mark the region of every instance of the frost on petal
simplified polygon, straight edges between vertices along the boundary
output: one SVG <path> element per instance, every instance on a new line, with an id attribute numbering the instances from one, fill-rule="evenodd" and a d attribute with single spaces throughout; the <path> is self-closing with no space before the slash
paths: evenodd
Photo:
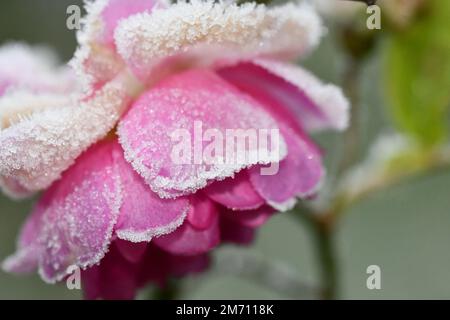
<path id="1" fill-rule="evenodd" d="M 102 38 L 103 42 L 110 44 L 114 43 L 114 33 L 117 26 L 120 21 L 121 20 L 138 13 L 151 12 L 154 6 L 165 7 L 164 1 L 152 0 L 109 0 L 108 3 L 104 9 L 101 14 L 104 26 Z"/>
<path id="2" fill-rule="evenodd" d="M 10 89 L 27 89 L 33 92 L 47 92 L 60 93 L 67 92 L 75 87 L 75 80 L 69 68 L 58 66 L 58 61 L 54 53 L 48 48 L 41 46 L 32 47 L 21 43 L 10 43 L 0 47 L 0 96 Z"/>
<path id="3" fill-rule="evenodd" d="M 292 123 L 291 127 L 298 125 L 309 130 L 335 129 L 340 130 L 346 129 L 349 121 L 349 103 L 343 94 L 341 89 L 331 84 L 324 84 L 307 71 L 295 65 L 267 59 L 257 59 L 221 69 L 219 73 L 223 78 L 267 105 L 285 122 Z"/>
<path id="4" fill-rule="evenodd" d="M 116 81 L 112 81 L 99 90 L 89 100 L 81 102 L 76 101 L 69 105 L 51 108 L 35 113 L 0 131 L 0 176 L 4 179 L 12 179 L 23 188 L 30 191 L 36 191 L 44 189 L 60 177 L 62 172 L 68 168 L 81 153 L 94 143 L 105 136 L 115 125 L 121 113 L 128 105 L 130 88 L 120 77 Z"/>
<path id="5" fill-rule="evenodd" d="M 121 59 L 116 53 L 114 43 L 113 35 L 119 21 L 132 15 L 142 12 L 150 12 L 155 5 L 162 6 L 163 1 L 153 0 L 99 0 L 97 1 L 86 1 L 86 9 L 87 15 L 83 18 L 82 25 L 82 30 L 77 33 L 77 38 L 79 43 L 79 47 L 74 58 L 71 62 L 72 66 L 83 81 L 84 89 L 88 91 L 97 85 L 107 82 L 120 72 L 123 66 Z"/>
<path id="6" fill-rule="evenodd" d="M 14 125 L 24 120 L 31 118 L 33 114 L 41 112 L 45 110 L 60 107 L 71 103 L 71 97 L 63 94 L 47 93 L 33 93 L 29 91 L 16 89 L 18 90 L 15 90 L 8 91 L 4 96 L 0 97 L 0 131 Z"/>
<path id="7" fill-rule="evenodd" d="M 28 221 L 20 237 L 17 257 L 28 251 L 37 256 L 40 274 L 44 280 L 51 283 L 63 279 L 67 274 L 68 268 L 72 266 L 86 268 L 96 264 L 102 259 L 108 249 L 114 225 L 117 219 L 121 202 L 120 186 L 114 169 L 112 155 L 112 146 L 108 143 L 100 143 L 91 148 L 78 159 L 75 165 L 65 172 L 61 180 L 57 182 L 44 194 Z M 6 262 L 6 269 L 14 270 Z"/>
<path id="8" fill-rule="evenodd" d="M 181 1 L 165 9 L 156 9 L 151 13 L 138 14 L 122 21 L 116 30 L 115 37 L 118 52 L 141 80 L 147 80 L 157 66 L 163 59 L 176 57 L 171 63 L 174 69 L 183 68 L 186 64 L 205 65 L 213 63 L 223 59 L 228 61 L 245 57 L 249 58 L 257 56 L 273 56 L 285 58 L 293 58 L 303 53 L 318 43 L 323 31 L 320 19 L 312 8 L 304 4 L 288 4 L 278 7 L 270 8 L 252 3 L 239 5 L 228 1 L 203 1 L 196 0 L 187 2 Z"/>
<path id="9" fill-rule="evenodd" d="M 222 181 L 217 181 L 207 187 L 203 190 L 211 199 L 232 210 L 248 210 L 255 209 L 263 205 L 265 201 L 255 190 L 250 181 L 246 169 L 233 176 Z"/>
<path id="10" fill-rule="evenodd" d="M 13 255 L 4 260 L 2 264 L 2 269 L 6 272 L 21 274 L 34 272 L 38 266 L 38 260 L 39 258 L 37 248 L 33 246 L 29 247 L 23 248 L 19 250 Z"/>
<path id="11" fill-rule="evenodd" d="M 0 190 L 7 196 L 12 199 L 18 200 L 26 198 L 32 195 L 33 193 L 26 189 L 22 186 L 19 183 L 19 182 L 12 177 L 4 177 L 0 176 Z"/>
<path id="12" fill-rule="evenodd" d="M 31 119 L 35 113 L 43 112 L 45 110 L 59 107 L 63 105 L 67 105 L 72 99 L 68 96 L 57 93 L 33 93 L 24 89 L 9 89 L 0 99 L 0 137 L 2 134 L 2 130 L 15 125 L 22 121 Z M 0 174 L 0 190 L 9 197 L 13 199 L 21 199 L 31 196 L 34 192 L 25 187 L 14 175 L 4 176 Z"/>
<path id="13" fill-rule="evenodd" d="M 176 255 L 186 255 L 190 256 L 195 255 L 202 254 L 207 252 L 219 244 L 220 237 L 219 226 L 219 214 L 218 207 L 210 200 L 205 195 L 197 194 L 190 197 L 191 207 L 188 214 L 188 218 L 182 226 L 170 234 L 154 239 L 154 244 L 167 252 Z"/>
<path id="14" fill-rule="evenodd" d="M 249 143 L 240 143 L 235 134 L 238 129 L 241 134 L 249 131 L 255 134 L 259 129 L 278 130 L 277 124 L 256 101 L 241 93 L 211 72 L 206 70 L 192 70 L 171 77 L 146 93 L 131 107 L 129 111 L 120 121 L 118 131 L 119 139 L 125 151 L 125 157 L 153 190 L 161 197 L 169 198 L 192 193 L 206 186 L 210 181 L 224 179 L 245 168 L 258 163 L 265 164 L 278 161 L 286 155 L 285 145 L 281 136 L 278 140 L 280 148 Z M 230 141 L 229 145 L 220 149 L 219 145 L 224 145 L 224 140 Z M 202 135 L 211 134 L 208 140 Z M 209 150 L 212 157 L 205 157 Z M 235 129 L 228 137 L 229 129 Z M 180 154 L 178 149 L 184 149 Z"/>
<path id="15" fill-rule="evenodd" d="M 189 201 L 185 198 L 171 199 L 162 199 L 149 188 L 145 183 L 142 177 L 138 175 L 128 162 L 123 158 L 123 153 L 122 149 L 118 143 L 114 142 L 114 159 L 115 165 L 119 173 L 122 187 L 122 192 L 123 204 L 120 210 L 120 215 L 115 230 L 116 233 L 119 238 L 133 242 L 149 242 L 152 238 L 167 234 L 172 232 L 182 224 L 190 207 Z"/>
<path id="16" fill-rule="evenodd" d="M 300 197 L 304 198 L 312 195 L 317 192 L 323 180 L 325 173 L 320 153 L 316 146 L 305 136 L 300 136 L 290 129 L 285 127 L 281 132 L 286 141 L 288 148 L 288 156 L 280 162 L 278 174 L 272 175 L 261 175 L 259 165 L 249 169 L 250 180 L 258 193 L 274 208 L 280 211 L 286 211 L 291 209 L 296 203 L 296 198 Z"/>
<path id="17" fill-rule="evenodd" d="M 198 255 L 210 251 L 220 243 L 219 216 L 218 212 L 216 210 L 210 225 L 207 229 L 201 230 L 195 228 L 189 223 L 185 223 L 179 228 L 170 234 L 154 239 L 153 243 L 160 248 L 169 253 L 175 255 L 188 255 L 186 256 Z"/>

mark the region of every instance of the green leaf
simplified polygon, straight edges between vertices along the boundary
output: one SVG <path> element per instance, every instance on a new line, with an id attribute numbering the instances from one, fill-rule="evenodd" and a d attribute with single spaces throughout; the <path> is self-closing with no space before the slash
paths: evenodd
<path id="1" fill-rule="evenodd" d="M 389 103 L 394 122 L 400 130 L 412 136 L 425 145 L 433 145 L 446 140 L 448 131 L 448 111 L 450 104 L 450 1 L 430 0 L 425 12 L 406 30 L 395 32 L 389 37 L 386 49 L 387 53 L 385 63 L 385 83 L 387 90 Z"/>

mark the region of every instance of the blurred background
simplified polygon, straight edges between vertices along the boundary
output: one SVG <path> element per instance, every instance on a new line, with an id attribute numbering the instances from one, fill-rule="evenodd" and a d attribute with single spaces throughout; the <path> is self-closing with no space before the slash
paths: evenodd
<path id="1" fill-rule="evenodd" d="M 415 138 L 426 150 L 447 142 L 448 106 L 450 69 L 449 26 L 442 17 L 434 18 L 430 8 L 405 19 L 407 8 L 400 6 L 386 16 L 383 8 L 382 29 L 366 33 L 360 22 L 361 17 L 367 18 L 364 7 L 359 5 L 359 13 L 339 12 L 328 7 L 323 11 L 326 15 L 329 32 L 319 48 L 301 63 L 325 81 L 343 85 L 349 61 L 357 60 L 360 67 L 360 76 L 354 84 L 360 103 L 357 119 L 360 127 L 359 159 L 363 159 L 370 147 L 381 134 L 399 131 Z M 337 256 L 339 284 L 338 297 L 344 299 L 450 299 L 450 180 L 450 168 L 441 168 L 410 176 L 389 187 L 371 194 L 345 211 L 337 225 L 333 240 Z M 66 7 L 71 4 L 83 5 L 81 0 L 2 0 L 0 6 L 0 44 L 15 40 L 47 45 L 56 50 L 63 62 L 70 59 L 76 47 L 75 32 L 66 28 Z M 308 228 L 287 213 L 276 216 L 261 229 L 254 246 L 243 249 L 224 247 L 214 252 L 218 259 L 236 253 L 261 258 L 296 276 L 299 281 L 314 285 L 318 283 L 320 274 L 313 239 Z M 213 272 L 188 281 L 181 297 L 189 299 L 242 299 L 291 298 L 255 279 L 226 273 Z M 0 272 L 0 299 L 80 299 L 81 291 L 70 291 L 63 285 L 47 285 L 36 275 L 18 277 Z M 14 252 L 16 236 L 32 205 L 32 201 L 15 202 L 0 195 L 0 260 Z M 323 134 L 316 137 L 326 151 L 326 162 L 331 175 L 341 149 L 348 141 L 336 134 Z M 377 264 L 381 269 L 381 290 L 369 290 L 366 286 L 366 267 Z M 450 13 L 449 1 L 438 0 L 444 7 Z M 426 63 L 425 69 L 420 69 L 417 61 Z M 328 0 L 337 3 L 340 7 L 341 0 Z M 418 88 L 411 91 L 412 83 Z"/>

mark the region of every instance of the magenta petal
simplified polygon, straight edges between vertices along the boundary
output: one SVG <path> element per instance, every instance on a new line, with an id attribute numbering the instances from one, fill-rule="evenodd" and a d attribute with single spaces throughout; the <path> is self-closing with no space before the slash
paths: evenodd
<path id="1" fill-rule="evenodd" d="M 265 203 L 264 199 L 257 193 L 249 180 L 247 170 L 243 170 L 234 176 L 221 181 L 217 181 L 204 189 L 203 191 L 213 200 L 232 210 L 250 210 L 258 208 Z"/>
<path id="2" fill-rule="evenodd" d="M 98 0 L 96 1 L 86 1 L 85 9 L 87 13 L 84 19 L 83 28 L 79 31 L 77 36 L 79 47 L 75 54 L 74 58 L 71 62 L 72 66 L 77 72 L 85 90 L 89 92 L 102 85 L 108 82 L 123 70 L 124 66 L 122 60 L 118 54 L 115 43 L 115 33 L 120 22 L 138 14 L 150 13 L 157 6 L 164 6 L 165 0 Z"/>
<path id="3" fill-rule="evenodd" d="M 117 248 L 123 257 L 130 262 L 134 263 L 138 263 L 143 257 L 147 249 L 148 245 L 149 244 L 144 242 L 138 243 L 133 243 L 129 241 L 118 239 L 114 241 Z"/>
<path id="4" fill-rule="evenodd" d="M 40 256 L 42 253 L 42 246 L 36 241 L 40 235 L 40 230 L 43 216 L 47 207 L 53 196 L 53 193 L 47 192 L 35 206 L 31 215 L 27 219 L 21 230 L 18 240 L 18 247 L 16 253 L 5 260 L 2 265 L 2 269 L 7 272 L 18 273 L 29 273 L 35 271 L 38 267 L 38 263 Z"/>
<path id="5" fill-rule="evenodd" d="M 198 230 L 191 226 L 190 223 L 185 223 L 173 233 L 154 239 L 153 243 L 169 253 L 176 255 L 196 255 L 208 252 L 219 244 L 220 240 L 219 221 L 219 216 L 216 212 L 214 216 L 213 222 L 209 228 L 205 230 Z"/>
<path id="6" fill-rule="evenodd" d="M 255 210 L 241 211 L 224 210 L 221 214 L 226 216 L 226 218 L 230 219 L 243 226 L 252 228 L 256 228 L 261 226 L 274 214 L 275 210 L 268 205 L 262 207 Z"/>
<path id="7" fill-rule="evenodd" d="M 244 225 L 233 220 L 228 217 L 224 214 L 221 214 L 220 223 L 220 227 L 221 241 L 233 243 L 241 245 L 248 245 L 252 243 L 255 237 L 255 229 Z"/>
<path id="8" fill-rule="evenodd" d="M 75 265 L 85 268 L 97 263 L 102 259 L 109 245 L 113 227 L 116 221 L 121 203 L 120 190 L 112 159 L 112 145 L 108 143 L 100 143 L 90 149 L 78 159 L 76 164 L 66 172 L 61 180 L 52 186 L 56 191 L 43 216 L 39 240 L 44 247 L 44 252 L 41 258 L 40 272 L 44 279 L 51 281 L 60 280 L 65 273 L 68 266 Z"/>
<path id="9" fill-rule="evenodd" d="M 168 279 L 170 275 L 170 264 L 168 260 L 169 254 L 153 244 L 153 240 L 149 245 L 143 260 L 140 264 L 140 267 L 137 275 L 138 283 L 139 287 L 143 287 L 150 282 L 162 287 L 166 284 Z"/>
<path id="10" fill-rule="evenodd" d="M 162 4 L 162 1 L 152 0 L 108 0 L 108 3 L 102 12 L 102 16 L 104 25 L 103 42 L 108 44 L 114 42 L 114 33 L 119 21 L 132 15 L 139 13 L 147 12 L 151 12 L 156 3 Z"/>
<path id="11" fill-rule="evenodd" d="M 135 298 L 137 291 L 137 284 L 136 275 L 137 267 L 131 264 L 117 254 L 108 254 L 102 262 L 101 271 L 102 298 L 109 300 L 131 300 Z"/>
<path id="12" fill-rule="evenodd" d="M 207 197 L 201 194 L 197 194 L 190 197 L 191 207 L 189 211 L 187 216 L 187 220 L 193 228 L 200 230 L 204 230 L 210 228 L 213 223 L 215 222 L 215 218 L 217 214 L 217 208 L 214 202 Z"/>
<path id="13" fill-rule="evenodd" d="M 185 198 L 171 199 L 162 199 L 157 195 L 146 185 L 141 177 L 136 173 L 128 162 L 123 158 L 123 151 L 119 144 L 115 142 L 114 157 L 114 161 L 121 178 L 122 196 L 122 205 L 115 231 L 120 239 L 136 242 L 148 242 L 154 237 L 160 236 L 169 233 L 173 231 L 182 224 L 190 207 L 189 201 Z"/>
<path id="14" fill-rule="evenodd" d="M 215 157 L 208 163 L 204 161 L 203 152 L 213 143 L 202 138 L 208 129 L 225 137 L 227 129 L 278 129 L 277 123 L 264 111 L 262 106 L 248 96 L 243 94 L 213 73 L 206 70 L 191 70 L 168 78 L 142 96 L 131 108 L 119 124 L 118 134 L 120 142 L 125 151 L 125 157 L 151 188 L 161 197 L 174 197 L 193 193 L 207 185 L 211 180 L 222 179 L 232 176 L 242 169 L 258 163 L 265 163 L 281 160 L 285 156 L 284 141 L 280 141 L 281 149 L 279 153 L 267 151 L 273 158 L 261 160 L 254 157 L 225 164 Z M 257 146 L 246 144 L 243 148 L 236 151 L 248 154 L 260 151 Z M 176 158 L 179 149 L 187 149 L 186 153 L 190 152 L 191 156 Z M 197 140 L 199 148 L 192 147 Z M 222 146 L 224 140 L 216 138 Z"/>
<path id="15" fill-rule="evenodd" d="M 61 281 L 66 275 L 68 267 L 75 265 L 82 268 L 86 268 L 100 262 L 108 248 L 111 238 L 113 227 L 116 221 L 120 206 L 120 189 L 117 183 L 117 176 L 114 171 L 112 157 L 112 145 L 107 143 L 100 143 L 85 152 L 69 170 L 63 174 L 62 179 L 55 183 L 44 195 L 30 217 L 20 238 L 19 251 L 32 249 L 39 253 L 39 271 L 43 279 L 49 282 Z"/>
<path id="16" fill-rule="evenodd" d="M 292 128 L 299 126 L 308 130 L 333 129 L 342 130 L 347 127 L 349 114 L 349 104 L 339 88 L 333 85 L 325 84 L 305 70 L 295 65 L 264 59 L 258 59 L 253 61 L 244 62 L 234 66 L 221 69 L 219 73 L 222 77 L 242 90 L 250 94 L 264 104 L 278 120 L 282 120 Z"/>
<path id="17" fill-rule="evenodd" d="M 209 258 L 207 254 L 194 255 L 190 256 L 182 255 L 173 255 L 163 250 L 151 243 L 150 243 L 144 259 L 142 263 L 140 263 L 140 269 L 138 275 L 138 281 L 139 287 L 143 287 L 150 282 L 163 287 L 167 284 L 167 280 L 172 276 L 178 277 L 185 276 L 189 274 L 196 273 L 203 271 L 209 266 Z"/>
<path id="18" fill-rule="evenodd" d="M 283 211 L 291 209 L 296 202 L 296 197 L 307 197 L 313 195 L 319 188 L 325 173 L 323 168 L 321 156 L 316 146 L 304 136 L 302 137 L 287 128 L 283 128 L 282 133 L 288 145 L 288 156 L 280 162 L 278 173 L 274 175 L 261 175 L 260 168 L 257 166 L 249 170 L 250 176 L 250 180 L 258 193 L 273 207 L 278 210 Z"/>
<path id="19" fill-rule="evenodd" d="M 92 267 L 87 270 L 82 272 L 82 278 L 84 294 L 86 299 L 96 299 L 100 298 L 110 300 L 127 300 L 134 299 L 137 292 L 137 278 L 138 266 L 129 262 L 121 255 L 114 243 L 111 247 L 111 249 L 102 261 L 100 265 Z"/>
<path id="20" fill-rule="evenodd" d="M 95 300 L 100 299 L 102 294 L 101 283 L 102 279 L 101 278 L 101 269 L 100 265 L 96 265 L 91 267 L 86 270 L 82 271 L 81 275 L 83 294 L 84 300 Z"/>
<path id="21" fill-rule="evenodd" d="M 34 272 L 38 266 L 39 254 L 40 250 L 35 246 L 29 246 L 29 247 L 18 249 L 16 253 L 5 260 L 2 264 L 2 269 L 6 272 L 21 274 Z"/>

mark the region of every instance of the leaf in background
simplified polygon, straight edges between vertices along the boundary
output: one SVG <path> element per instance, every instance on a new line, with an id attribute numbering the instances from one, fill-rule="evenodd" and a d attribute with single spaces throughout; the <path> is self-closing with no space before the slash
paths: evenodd
<path id="1" fill-rule="evenodd" d="M 450 104 L 450 0 L 429 0 L 424 11 L 409 28 L 392 34 L 388 40 L 387 48 L 387 58 L 385 62 L 385 83 L 387 87 L 388 97 L 394 121 L 399 129 L 413 136 L 425 145 L 433 145 L 443 141 L 447 138 L 448 128 L 448 111 Z"/>

